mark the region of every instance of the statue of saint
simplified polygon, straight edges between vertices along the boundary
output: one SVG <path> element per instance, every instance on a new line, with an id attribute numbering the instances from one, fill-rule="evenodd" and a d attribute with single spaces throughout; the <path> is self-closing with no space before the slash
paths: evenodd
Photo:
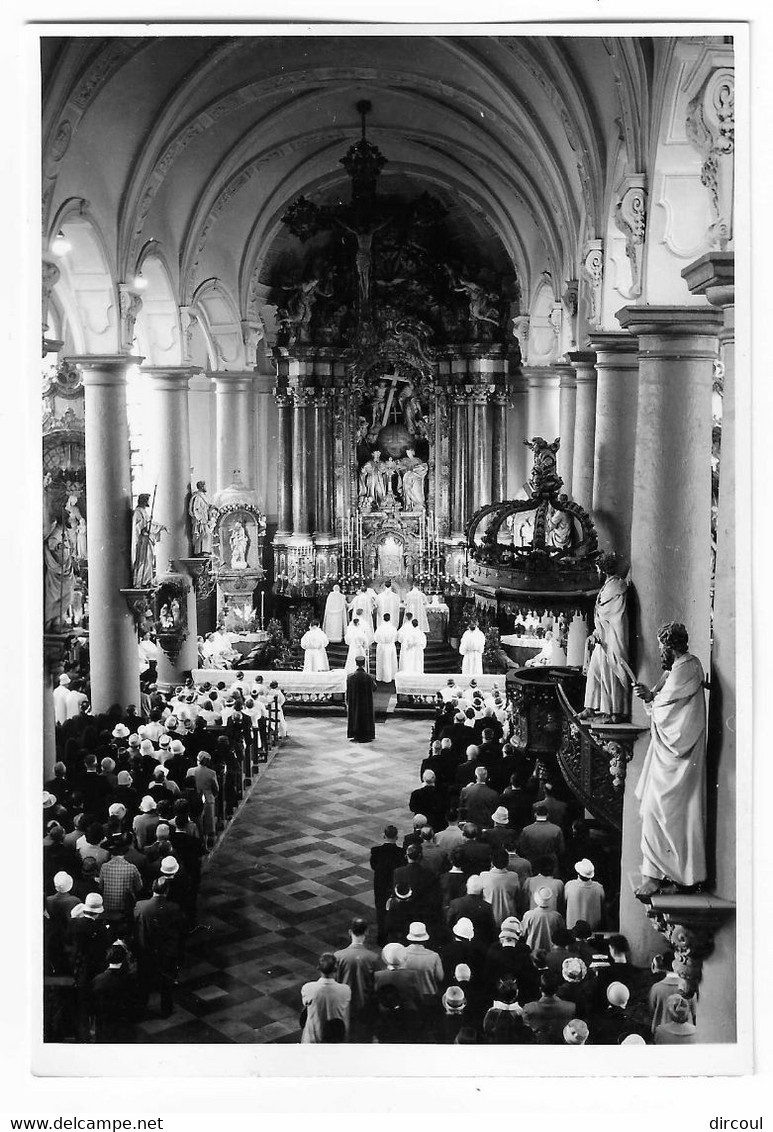
<path id="1" fill-rule="evenodd" d="M 385 381 L 380 381 L 378 385 L 371 404 L 371 418 L 370 431 L 374 433 L 378 432 L 382 426 L 383 418 L 385 410 L 388 390 L 388 383 Z"/>
<path id="2" fill-rule="evenodd" d="M 640 802 L 642 865 L 642 884 L 635 893 L 640 897 L 648 897 L 664 887 L 689 888 L 704 881 L 707 874 L 705 840 L 706 806 L 706 732 L 705 679 L 701 662 L 688 652 L 688 634 L 684 625 L 672 622 L 660 627 L 658 638 L 663 675 L 652 689 L 639 682 L 634 683 L 634 692 L 644 702 L 651 721 L 651 740 L 635 793 Z"/>
<path id="3" fill-rule="evenodd" d="M 380 452 L 376 450 L 362 468 L 359 477 L 359 501 L 361 506 L 378 510 L 382 507 L 387 495 L 388 488 L 385 470 L 382 465 Z"/>
<path id="4" fill-rule="evenodd" d="M 425 480 L 428 473 L 428 464 L 416 457 L 414 449 L 409 448 L 401 463 L 402 471 L 402 488 L 403 502 L 405 510 L 411 512 L 423 511 L 425 507 Z"/>
<path id="5" fill-rule="evenodd" d="M 231 532 L 229 540 L 231 553 L 231 560 L 230 567 L 234 570 L 243 570 L 247 569 L 248 536 L 243 522 L 237 522 Z"/>
<path id="6" fill-rule="evenodd" d="M 573 527 L 570 515 L 566 512 L 551 506 L 547 517 L 546 528 L 546 544 L 555 548 L 568 551 L 572 549 L 573 535 Z"/>
<path id="7" fill-rule="evenodd" d="M 66 532 L 74 558 L 87 558 L 86 520 L 80 508 L 77 495 L 69 495 L 65 508 L 68 516 L 68 527 Z"/>
<path id="8" fill-rule="evenodd" d="M 592 646 L 592 652 L 588 661 L 584 707 L 579 717 L 588 718 L 598 714 L 610 717 L 612 722 L 620 722 L 628 716 L 630 679 L 627 674 L 628 654 L 627 649 L 628 635 L 626 609 L 628 582 L 617 575 L 618 559 L 613 553 L 599 558 L 599 566 L 606 579 L 597 596 L 594 613 L 594 629 L 585 647 Z"/>
<path id="9" fill-rule="evenodd" d="M 71 614 L 74 590 L 74 571 L 70 544 L 58 520 L 55 520 L 44 541 L 44 630 L 58 632 L 64 629 Z"/>
<path id="10" fill-rule="evenodd" d="M 141 589 L 151 587 L 155 573 L 155 546 L 161 533 L 167 530 L 165 526 L 152 519 L 149 494 L 143 493 L 138 496 L 138 502 L 133 515 L 132 532 L 132 567 L 134 588 Z"/>
<path id="11" fill-rule="evenodd" d="M 207 494 L 207 486 L 205 481 L 197 481 L 196 490 L 192 493 L 188 509 L 191 522 L 191 527 L 193 550 L 193 555 L 207 555 L 211 553 L 212 547 L 212 536 L 215 518 Z"/>

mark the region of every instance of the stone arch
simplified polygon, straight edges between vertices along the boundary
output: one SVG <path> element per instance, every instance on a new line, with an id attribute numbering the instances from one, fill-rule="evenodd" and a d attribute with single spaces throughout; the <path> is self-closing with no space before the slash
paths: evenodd
<path id="1" fill-rule="evenodd" d="M 153 244 L 137 265 L 148 285 L 142 293 L 142 306 L 137 316 L 136 323 L 137 350 L 148 365 L 179 365 L 183 362 L 179 313 L 168 267 L 159 246 Z"/>
<path id="2" fill-rule="evenodd" d="M 190 305 L 206 338 L 211 370 L 239 370 L 245 367 L 245 345 L 239 309 L 231 293 L 221 281 L 213 277 L 202 282 L 194 292 Z"/>
<path id="3" fill-rule="evenodd" d="M 71 331 L 73 343 L 78 352 L 92 354 L 115 354 L 119 348 L 119 320 L 114 268 L 102 230 L 87 201 L 80 198 L 69 198 L 59 209 L 49 230 L 49 245 L 60 229 L 69 242 L 70 250 L 56 260 L 60 276 L 54 287 L 57 300 L 65 315 Z"/>

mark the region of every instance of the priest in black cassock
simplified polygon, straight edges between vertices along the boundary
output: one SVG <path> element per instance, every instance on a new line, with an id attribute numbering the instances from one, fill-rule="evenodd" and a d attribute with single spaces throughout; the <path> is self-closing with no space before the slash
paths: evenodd
<path id="1" fill-rule="evenodd" d="M 373 697 L 374 680 L 365 670 L 365 656 L 357 656 L 355 660 L 357 668 L 347 676 L 346 697 L 348 723 L 347 736 L 350 741 L 361 742 L 369 742 L 375 739 L 375 719 Z"/>

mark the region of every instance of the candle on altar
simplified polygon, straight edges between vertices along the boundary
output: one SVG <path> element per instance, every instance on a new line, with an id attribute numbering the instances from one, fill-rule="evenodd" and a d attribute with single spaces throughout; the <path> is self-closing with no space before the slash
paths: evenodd
<path id="1" fill-rule="evenodd" d="M 261 590 L 261 602 L 260 625 L 262 631 L 264 627 L 264 607 L 265 591 Z"/>

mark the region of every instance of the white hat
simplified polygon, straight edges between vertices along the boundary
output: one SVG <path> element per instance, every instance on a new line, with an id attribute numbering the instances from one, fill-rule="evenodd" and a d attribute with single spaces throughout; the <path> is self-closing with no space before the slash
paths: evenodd
<path id="1" fill-rule="evenodd" d="M 42 805 L 44 809 L 52 808 L 57 802 L 56 796 L 47 791 L 43 791 L 42 798 Z"/>
<path id="2" fill-rule="evenodd" d="M 537 906 L 543 908 L 548 907 L 551 903 L 553 899 L 553 891 L 547 887 L 542 887 L 538 889 L 534 895 L 534 899 Z"/>
<path id="3" fill-rule="evenodd" d="M 172 856 L 163 857 L 161 864 L 161 875 L 166 876 L 174 876 L 178 871 L 180 866 L 177 860 Z"/>
<path id="4" fill-rule="evenodd" d="M 579 876 L 585 879 L 592 879 L 595 874 L 595 869 L 593 863 L 587 859 L 583 859 L 575 863 L 574 867 Z"/>
<path id="5" fill-rule="evenodd" d="M 116 816 L 122 819 L 127 815 L 126 807 L 120 802 L 110 804 L 108 812 L 110 816 Z"/>
<path id="6" fill-rule="evenodd" d="M 614 981 L 607 986 L 606 997 L 610 1005 L 624 1008 L 627 1006 L 630 996 L 630 991 L 624 984 L 618 981 Z"/>
<path id="7" fill-rule="evenodd" d="M 570 956 L 563 960 L 561 971 L 563 979 L 567 982 L 579 982 L 583 980 L 587 973 L 587 967 L 583 960 L 575 956 Z"/>
<path id="8" fill-rule="evenodd" d="M 469 918 L 464 917 L 459 919 L 452 929 L 454 935 L 469 941 L 473 939 L 474 933 L 474 926 Z"/>
<path id="9" fill-rule="evenodd" d="M 58 871 L 53 878 L 53 883 L 57 892 L 62 893 L 69 893 L 73 886 L 74 881 L 71 875 L 65 871 Z"/>
<path id="10" fill-rule="evenodd" d="M 112 737 L 117 738 L 126 738 L 130 735 L 130 731 L 124 724 L 119 722 L 114 728 L 112 732 Z"/>
<path id="11" fill-rule="evenodd" d="M 153 778 L 156 779 L 166 778 L 169 773 L 168 768 L 162 765 L 159 765 L 154 768 L 153 773 Z"/>
<path id="12" fill-rule="evenodd" d="M 147 795 L 142 798 L 140 805 L 140 811 L 143 813 L 147 813 L 153 811 L 157 808 L 155 800 L 151 796 Z"/>
<path id="13" fill-rule="evenodd" d="M 66 674 L 64 674 L 59 677 L 59 684 L 65 686 L 71 683 L 70 677 Z"/>
<path id="14" fill-rule="evenodd" d="M 170 744 L 170 752 L 174 754 L 183 754 L 185 750 L 183 743 L 179 740 L 175 739 Z"/>
<path id="15" fill-rule="evenodd" d="M 502 825 L 507 825 L 509 821 L 509 813 L 505 806 L 499 806 L 492 815 L 492 819 L 495 824 Z"/>
<path id="16" fill-rule="evenodd" d="M 635 1044 L 641 1044 L 646 1045 L 646 1040 L 641 1034 L 635 1033 L 630 1033 L 620 1042 L 621 1045 L 626 1044 L 632 1045 Z"/>
<path id="17" fill-rule="evenodd" d="M 563 1036 L 565 1044 L 582 1045 L 587 1041 L 589 1034 L 589 1030 L 587 1024 L 580 1019 L 575 1018 L 566 1024 L 563 1030 Z"/>
<path id="18" fill-rule="evenodd" d="M 153 744 L 148 738 L 143 739 L 140 745 L 140 750 L 143 755 L 154 755 L 154 749 Z"/>
<path id="19" fill-rule="evenodd" d="M 91 892 L 86 895 L 84 905 L 86 912 L 95 913 L 104 913 L 104 906 L 102 897 L 99 893 Z"/>
<path id="20" fill-rule="evenodd" d="M 158 742 L 159 746 L 168 746 L 172 741 L 169 735 L 164 733 L 159 736 Z"/>
<path id="21" fill-rule="evenodd" d="M 138 732 L 137 734 L 131 734 L 128 741 L 130 747 L 140 747 L 141 743 L 141 738 Z"/>
<path id="22" fill-rule="evenodd" d="M 131 775 L 127 770 L 123 770 L 118 773 L 117 781 L 119 786 L 131 786 L 133 780 Z"/>
<path id="23" fill-rule="evenodd" d="M 426 925 L 422 922 L 412 922 L 406 939 L 410 942 L 426 942 L 430 937 L 426 930 Z"/>
<path id="24" fill-rule="evenodd" d="M 500 931 L 500 938 L 519 939 L 522 933 L 522 926 L 520 921 L 515 916 L 511 916 L 504 919 L 501 924 Z"/>

